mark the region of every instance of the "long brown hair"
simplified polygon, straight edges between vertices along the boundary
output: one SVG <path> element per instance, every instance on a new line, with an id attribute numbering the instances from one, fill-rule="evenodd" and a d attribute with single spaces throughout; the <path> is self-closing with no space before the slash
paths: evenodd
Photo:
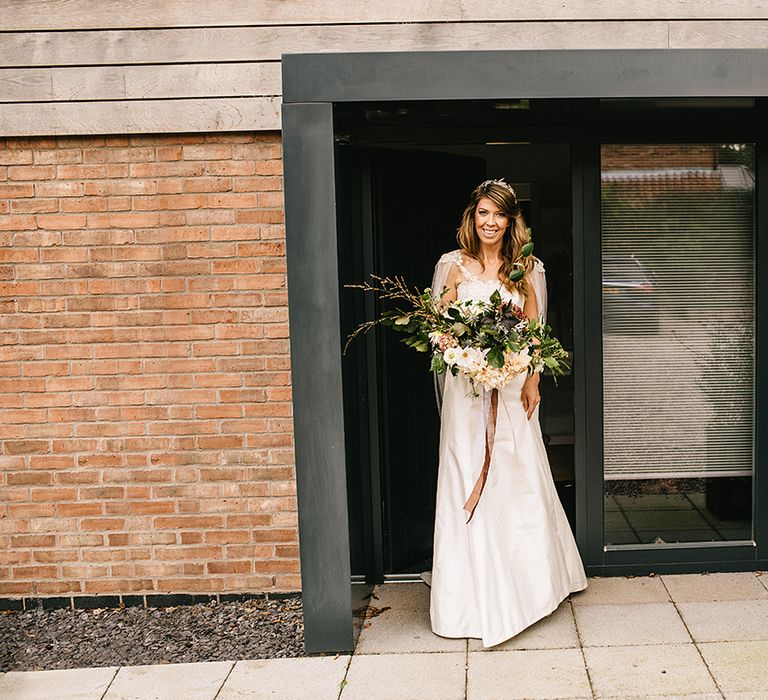
<path id="1" fill-rule="evenodd" d="M 534 261 L 532 256 L 521 257 L 521 248 L 531 239 L 515 194 L 508 184 L 500 180 L 486 180 L 473 190 L 470 201 L 462 214 L 461 223 L 457 230 L 457 240 L 462 251 L 468 256 L 478 261 L 484 270 L 484 264 L 480 256 L 480 243 L 475 226 L 475 214 L 479 201 L 485 196 L 497 205 L 501 211 L 509 217 L 510 223 L 503 236 L 501 253 L 503 261 L 498 271 L 498 277 L 511 293 L 516 289 L 524 295 L 528 294 L 527 274 L 533 267 Z M 511 281 L 509 276 L 517 267 L 516 262 L 521 264 L 525 274 L 518 282 Z"/>

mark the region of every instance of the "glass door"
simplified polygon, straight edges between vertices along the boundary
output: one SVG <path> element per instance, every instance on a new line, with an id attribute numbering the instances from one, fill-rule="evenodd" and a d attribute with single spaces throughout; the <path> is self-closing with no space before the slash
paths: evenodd
<path id="1" fill-rule="evenodd" d="M 672 546 L 698 546 L 753 541 L 753 493 L 755 426 L 755 148 L 753 143 L 667 143 L 659 144 L 603 144 L 600 148 L 604 546 L 606 550 Z"/>

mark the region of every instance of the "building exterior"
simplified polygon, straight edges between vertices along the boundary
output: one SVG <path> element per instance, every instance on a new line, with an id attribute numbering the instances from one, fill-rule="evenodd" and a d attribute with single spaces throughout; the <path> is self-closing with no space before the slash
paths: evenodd
<path id="1" fill-rule="evenodd" d="M 552 323 L 574 352 L 574 375 L 545 398 L 544 429 L 583 554 L 592 573 L 757 568 L 763 560 L 760 420 L 766 259 L 761 246 L 766 190 L 755 174 L 767 162 L 764 132 L 768 86 L 761 82 L 768 3 L 688 2 L 502 3 L 449 0 L 416 6 L 411 3 L 137 2 L 115 12 L 113 3 L 6 2 L 0 23 L 0 237 L 3 345 L 0 349 L 0 598 L 7 607 L 35 597 L 77 604 L 92 595 L 141 604 L 162 595 L 303 592 L 309 650 L 347 649 L 351 640 L 349 583 L 412 575 L 429 564 L 434 434 L 421 369 L 373 335 L 341 359 L 342 335 L 374 308 L 342 289 L 368 272 L 405 272 L 421 281 L 438 254 L 450 248 L 453 210 L 424 216 L 407 204 L 414 187 L 458 206 L 477 177 L 505 175 L 517 184 L 549 274 Z M 703 308 L 724 327 L 746 330 L 724 335 L 736 359 L 719 366 L 698 312 Z M 648 380 L 641 370 L 671 348 L 667 328 L 681 343 L 670 361 L 684 381 Z M 721 305 L 699 281 L 726 259 L 732 272 L 718 278 Z M 425 242 L 415 234 L 429 224 L 448 234 Z M 669 390 L 677 401 L 660 412 L 654 397 Z M 401 411 L 406 388 L 415 398 Z"/>

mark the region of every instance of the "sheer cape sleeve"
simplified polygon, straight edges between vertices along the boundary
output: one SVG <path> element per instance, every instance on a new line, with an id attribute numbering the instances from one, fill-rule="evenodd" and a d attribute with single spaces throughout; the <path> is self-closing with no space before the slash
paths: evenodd
<path id="1" fill-rule="evenodd" d="M 547 290 L 545 270 L 544 266 L 541 260 L 533 257 L 534 264 L 533 268 L 529 274 L 529 282 L 535 295 L 539 317 L 542 323 L 546 323 L 547 311 Z"/>
<path id="2" fill-rule="evenodd" d="M 546 324 L 547 310 L 547 290 L 545 269 L 541 260 L 533 257 L 534 266 L 529 273 L 528 280 L 536 299 L 539 319 Z M 455 250 L 441 256 L 436 265 L 430 289 L 436 302 L 439 302 L 452 265 L 461 263 L 461 250 Z M 442 399 L 445 374 L 434 374 L 434 382 L 438 413 L 442 408 Z"/>
<path id="3" fill-rule="evenodd" d="M 460 250 L 455 250 L 441 256 L 436 265 L 433 276 L 431 287 L 432 295 L 436 303 L 440 303 L 447 278 L 452 265 L 461 263 L 461 254 Z M 443 388 L 445 380 L 445 373 L 441 374 L 434 374 L 434 382 L 438 413 L 442 408 L 442 400 Z"/>

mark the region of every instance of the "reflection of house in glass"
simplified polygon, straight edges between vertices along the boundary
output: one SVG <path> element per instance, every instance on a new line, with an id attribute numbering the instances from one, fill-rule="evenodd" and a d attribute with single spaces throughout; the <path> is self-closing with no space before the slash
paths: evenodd
<path id="1" fill-rule="evenodd" d="M 608 506 L 617 509 L 606 521 L 606 542 L 617 544 L 655 541 L 697 541 L 751 538 L 750 504 L 754 427 L 754 255 L 754 150 L 752 144 L 647 144 L 639 145 L 606 145 L 601 148 L 603 299 L 604 465 Z"/>
<path id="2" fill-rule="evenodd" d="M 728 149 L 718 144 L 687 145 L 680 147 L 674 144 L 649 144 L 637 145 L 613 144 L 602 147 L 602 164 L 601 181 L 603 185 L 621 183 L 632 188 L 636 204 L 641 205 L 646 196 L 653 197 L 670 189 L 700 192 L 708 190 L 754 190 L 753 144 L 728 144 Z M 752 159 L 752 168 L 746 163 L 733 161 L 733 159 Z"/>

